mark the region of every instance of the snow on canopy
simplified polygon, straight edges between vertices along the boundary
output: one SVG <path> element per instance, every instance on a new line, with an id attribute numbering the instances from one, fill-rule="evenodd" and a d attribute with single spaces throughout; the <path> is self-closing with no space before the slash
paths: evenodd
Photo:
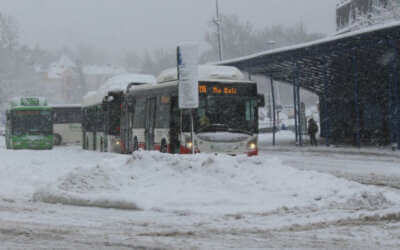
<path id="1" fill-rule="evenodd" d="M 347 38 L 350 38 L 365 34 L 372 33 L 377 31 L 389 29 L 397 27 L 400 27 L 400 21 L 394 21 L 383 24 L 379 24 L 358 30 L 341 34 L 333 35 L 317 40 L 300 44 L 283 47 L 265 51 L 242 57 L 236 58 L 214 63 L 216 65 L 228 65 L 238 63 L 249 60 L 251 60 L 268 56 L 297 50 L 310 48 L 314 46 L 318 46 L 327 43 L 334 42 L 338 42 Z"/>
<path id="2" fill-rule="evenodd" d="M 119 75 L 113 77 L 109 79 L 96 91 L 92 91 L 87 94 L 83 99 L 83 105 L 88 106 L 97 104 L 101 103 L 104 97 L 108 95 L 108 93 L 113 92 L 125 92 L 129 84 L 134 83 L 138 85 L 151 84 L 155 84 L 156 80 L 154 76 L 150 75 L 140 74 L 123 74 Z"/>
<path id="3" fill-rule="evenodd" d="M 202 65 L 199 65 L 198 70 L 199 80 L 245 80 L 245 78 L 241 71 L 235 67 L 229 66 Z M 159 76 L 157 80 L 159 84 L 160 83 L 171 81 L 177 81 L 177 68 L 169 68 L 171 69 L 164 70 Z"/>

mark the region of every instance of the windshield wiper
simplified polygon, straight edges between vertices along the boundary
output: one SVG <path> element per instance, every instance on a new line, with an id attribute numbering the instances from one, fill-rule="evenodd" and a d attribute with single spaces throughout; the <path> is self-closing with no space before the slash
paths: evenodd
<path id="1" fill-rule="evenodd" d="M 209 125 L 202 127 L 198 129 L 198 132 L 203 132 L 212 131 L 210 132 L 217 131 L 225 131 L 229 130 L 229 127 L 227 125 L 223 124 L 213 124 Z"/>
<path id="2" fill-rule="evenodd" d="M 247 130 L 241 129 L 236 129 L 238 128 L 232 129 L 234 128 L 230 128 L 229 127 L 228 132 L 235 133 L 235 132 L 238 133 L 242 133 L 250 135 L 253 135 L 253 132 Z"/>
<path id="3" fill-rule="evenodd" d="M 250 135 L 253 135 L 253 132 L 247 130 L 235 128 L 231 128 L 227 125 L 223 124 L 212 124 L 198 129 L 198 132 L 214 132 L 221 131 L 235 133 L 242 133 Z"/>

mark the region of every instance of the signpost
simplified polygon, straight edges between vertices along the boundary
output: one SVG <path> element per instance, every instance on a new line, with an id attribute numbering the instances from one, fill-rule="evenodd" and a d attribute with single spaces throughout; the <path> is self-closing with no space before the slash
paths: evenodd
<path id="1" fill-rule="evenodd" d="M 177 51 L 177 64 L 178 70 L 179 92 L 179 105 L 180 109 L 193 109 L 198 108 L 199 103 L 198 82 L 198 44 L 189 43 L 178 46 Z"/>
<path id="2" fill-rule="evenodd" d="M 198 108 L 199 104 L 198 74 L 198 64 L 199 52 L 198 45 L 194 43 L 188 43 L 177 46 L 177 70 L 178 74 L 179 94 L 179 109 L 185 109 L 190 110 L 191 124 L 191 130 L 192 152 L 193 154 L 195 151 L 195 144 L 193 138 L 194 128 L 193 111 L 192 109 Z"/>

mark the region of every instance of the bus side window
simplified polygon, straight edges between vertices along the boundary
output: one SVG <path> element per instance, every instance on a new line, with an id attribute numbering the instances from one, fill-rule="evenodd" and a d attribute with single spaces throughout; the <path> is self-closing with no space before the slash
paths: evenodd
<path id="1" fill-rule="evenodd" d="M 156 128 L 169 128 L 170 120 L 170 111 L 169 113 L 170 108 L 171 100 L 170 96 L 160 96 L 158 99 L 158 103 L 156 113 Z"/>
<path id="2" fill-rule="evenodd" d="M 145 126 L 145 108 L 146 100 L 145 98 L 141 98 L 141 99 L 136 100 L 134 116 L 133 121 L 133 128 L 144 128 Z"/>

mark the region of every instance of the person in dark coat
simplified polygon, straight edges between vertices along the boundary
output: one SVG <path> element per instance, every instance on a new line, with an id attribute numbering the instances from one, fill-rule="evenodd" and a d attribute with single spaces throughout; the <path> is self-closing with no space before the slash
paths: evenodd
<path id="1" fill-rule="evenodd" d="M 313 118 L 310 118 L 308 122 L 308 133 L 310 137 L 310 141 L 312 146 L 316 146 L 318 145 L 316 137 L 318 130 L 319 129 L 317 124 Z"/>

